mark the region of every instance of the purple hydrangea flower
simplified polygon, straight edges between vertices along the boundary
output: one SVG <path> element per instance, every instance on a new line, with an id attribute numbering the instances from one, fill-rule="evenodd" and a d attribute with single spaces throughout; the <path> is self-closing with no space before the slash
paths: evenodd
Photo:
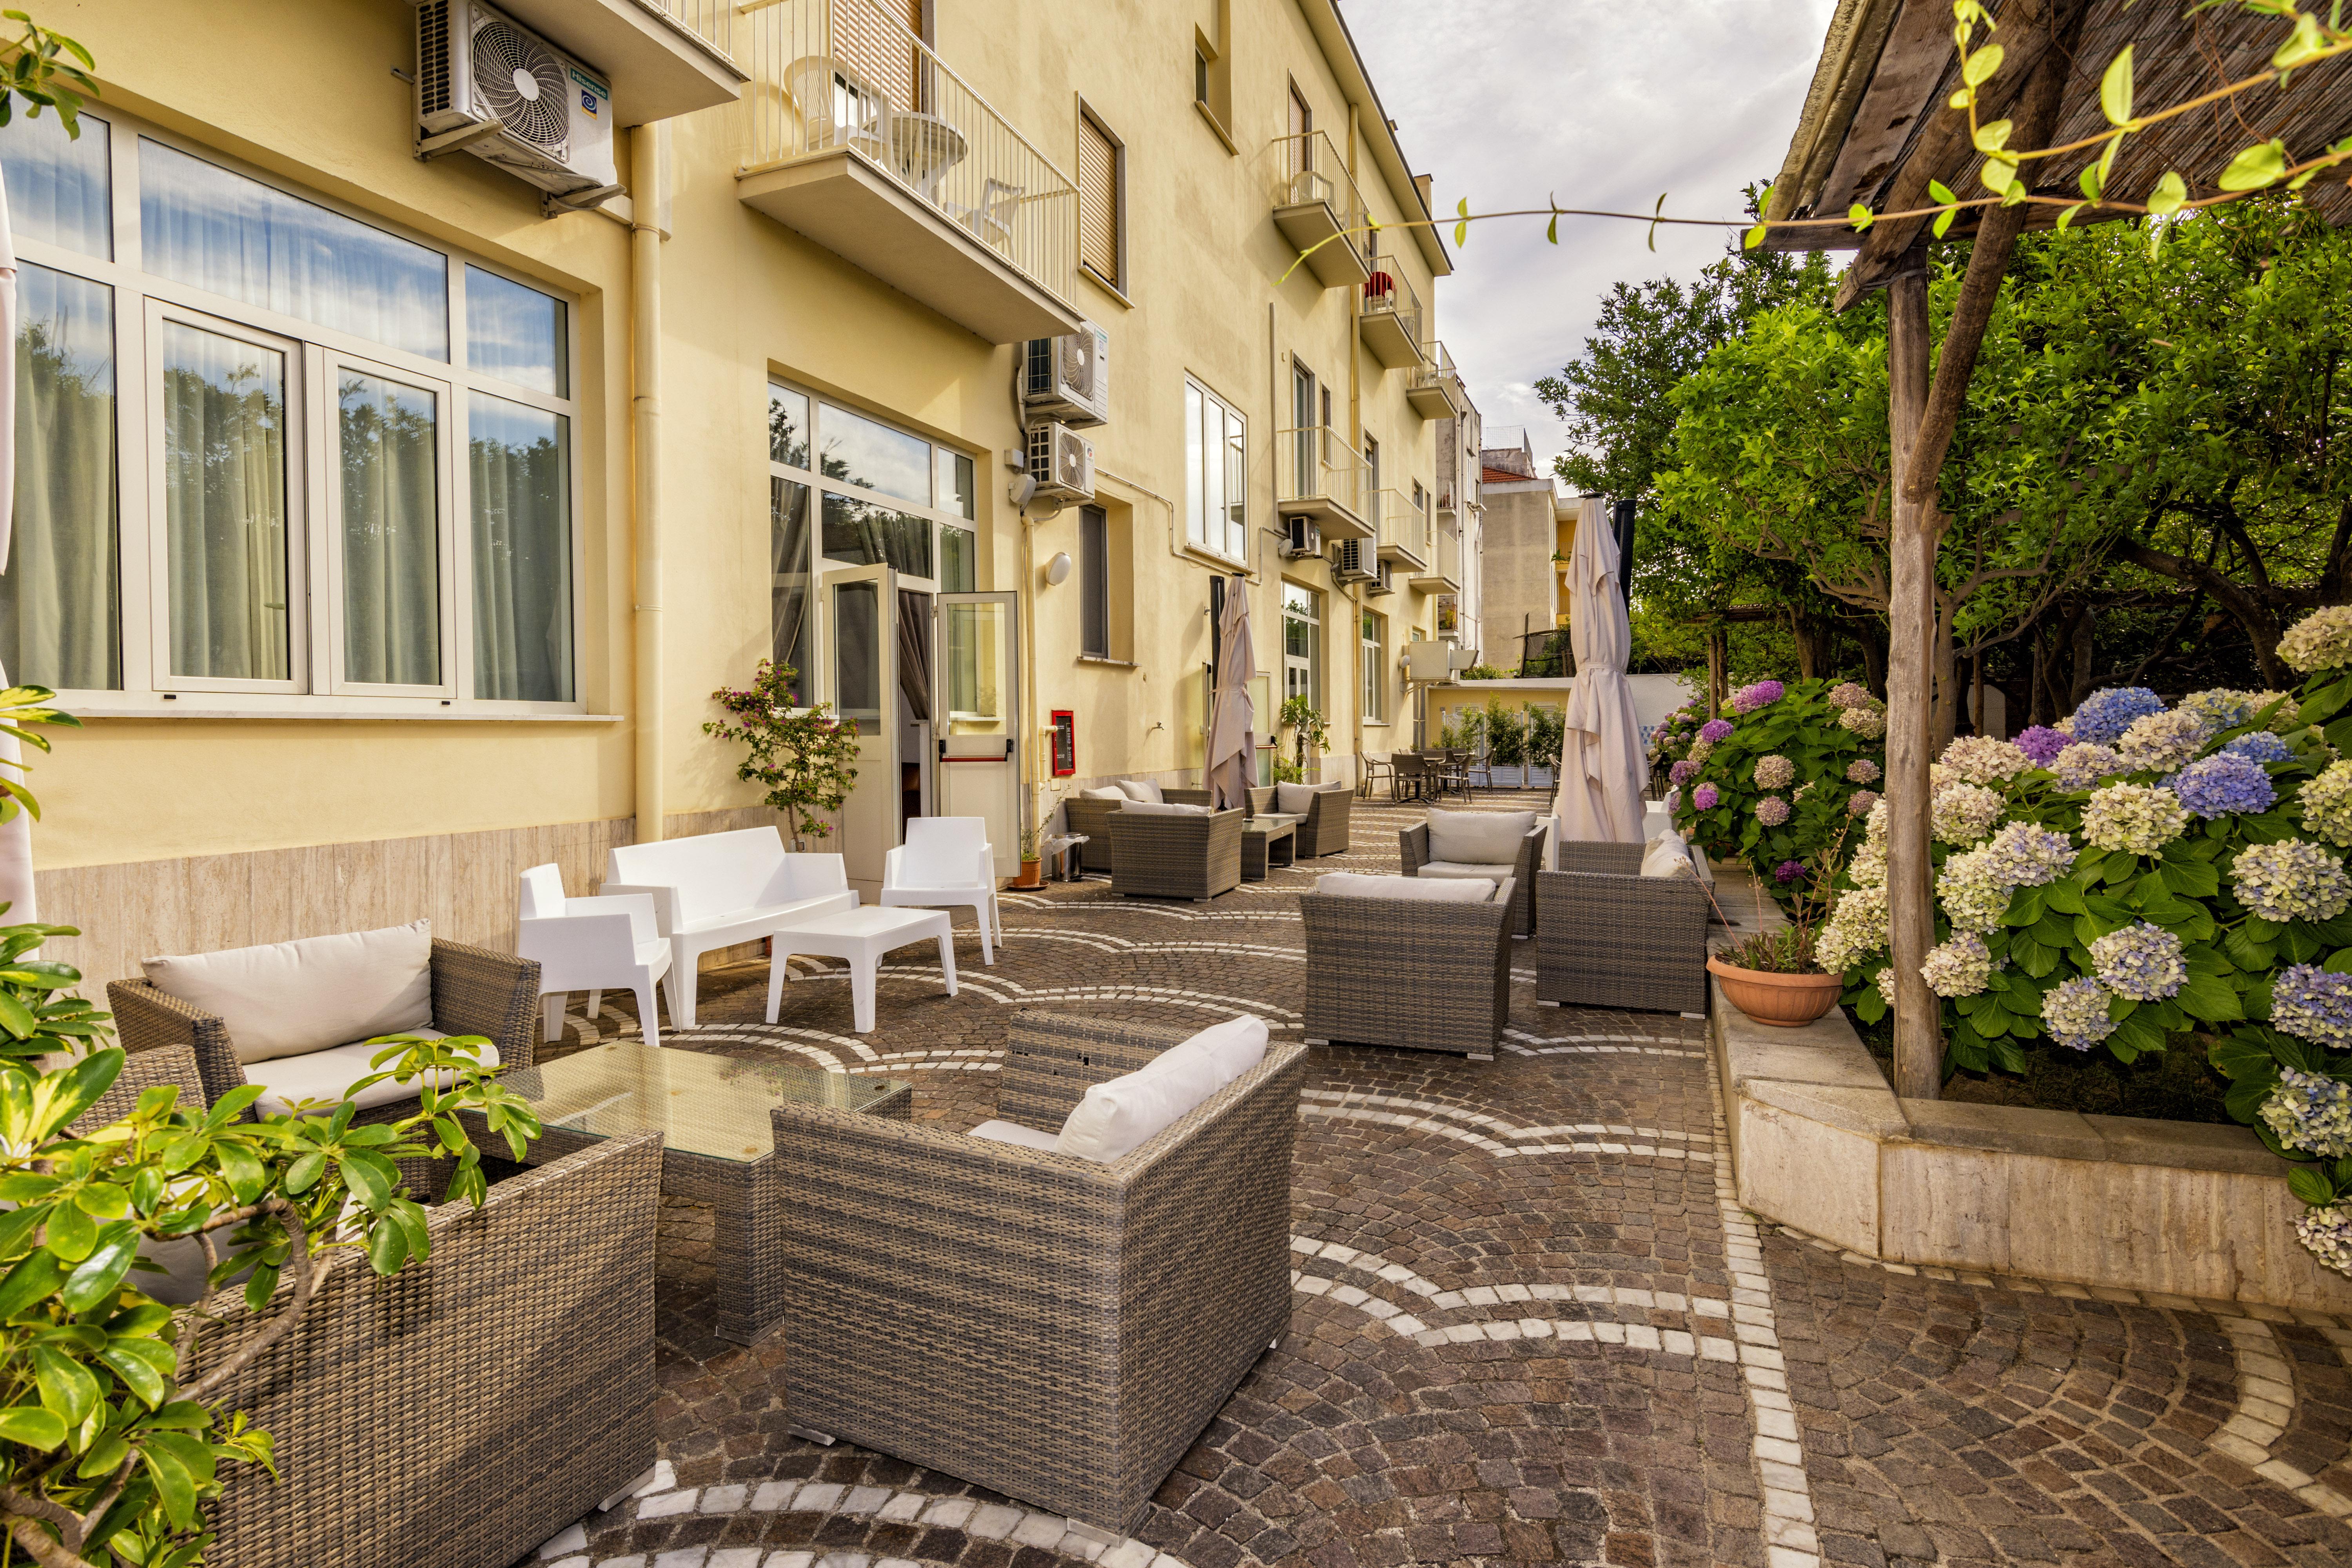
<path id="1" fill-rule="evenodd" d="M 2221 751 L 2223 754 L 2242 756 L 2259 763 L 2291 762 L 2294 755 L 2292 749 L 2278 735 L 2267 731 L 2255 731 L 2241 736 L 2224 744 Z"/>
<path id="2" fill-rule="evenodd" d="M 1699 764 L 1685 759 L 1674 763 L 1669 773 L 1671 783 L 1677 785 L 1687 783 L 1698 772 Z"/>
<path id="3" fill-rule="evenodd" d="M 1775 870 L 1775 878 L 1779 882 L 1785 884 L 1797 880 L 1805 874 L 1805 868 L 1801 860 L 1790 859 L 1781 863 Z"/>
<path id="4" fill-rule="evenodd" d="M 2339 1049 L 2352 1047 L 2352 975 L 2328 971 L 2311 964 L 2290 965 L 2277 973 L 2273 989 L 2273 1024 L 2278 1030 Z"/>
<path id="5" fill-rule="evenodd" d="M 2164 702 L 2147 688 L 2102 689 L 2084 700 L 2073 717 L 2073 735 L 2077 742 L 2112 746 L 2137 719 L 2164 711 Z"/>
<path id="6" fill-rule="evenodd" d="M 1692 804 L 1697 811 L 1711 810 L 1717 806 L 1720 798 L 1719 792 L 1713 784 L 1700 784 L 1692 795 Z"/>
<path id="7" fill-rule="evenodd" d="M 2072 742 L 2064 733 L 2046 726 L 2035 725 L 2027 729 L 2015 737 L 2014 743 L 2028 754 L 2037 766 L 2045 767 Z"/>
<path id="8" fill-rule="evenodd" d="M 1701 726 L 1698 732 L 1700 738 L 1710 742 L 1719 742 L 1732 735 L 1734 726 L 1729 721 L 1718 718 L 1710 720 Z"/>
<path id="9" fill-rule="evenodd" d="M 2251 758 L 2225 752 L 2191 763 L 2179 772 L 2171 786 L 2184 807 L 2200 818 L 2210 819 L 2230 814 L 2249 814 L 2267 811 L 2276 800 L 2276 791 L 2262 763 Z"/>
<path id="10" fill-rule="evenodd" d="M 1755 809 L 1757 820 L 1765 826 L 1776 827 L 1786 823 L 1790 818 L 1791 808 L 1788 801 L 1777 795 L 1768 795 L 1759 801 Z"/>
<path id="11" fill-rule="evenodd" d="M 1731 701 L 1734 710 L 1743 714 L 1749 713 L 1780 700 L 1786 693 L 1783 682 L 1769 678 L 1742 689 L 1732 697 Z"/>

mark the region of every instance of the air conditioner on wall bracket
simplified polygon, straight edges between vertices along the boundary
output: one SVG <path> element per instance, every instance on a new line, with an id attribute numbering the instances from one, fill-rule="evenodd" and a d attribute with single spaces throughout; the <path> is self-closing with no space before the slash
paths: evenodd
<path id="1" fill-rule="evenodd" d="M 1091 442 L 1064 424 L 1049 423 L 1033 427 L 1027 434 L 1028 473 L 1036 482 L 1036 495 L 1068 501 L 1090 501 L 1094 495 L 1094 449 Z"/>
<path id="2" fill-rule="evenodd" d="M 1282 553 L 1286 559 L 1311 558 L 1321 555 L 1322 546 L 1318 529 L 1311 519 L 1300 516 L 1283 518 L 1282 522 L 1285 538 Z"/>
<path id="3" fill-rule="evenodd" d="M 546 192 L 550 208 L 571 209 L 593 205 L 620 192 L 614 159 L 612 95 L 608 79 L 481 0 L 423 0 L 417 5 L 416 146 L 420 158 L 464 151 Z"/>
<path id="4" fill-rule="evenodd" d="M 1377 576 L 1374 567 L 1374 543 L 1369 540 L 1350 539 L 1339 542 L 1335 549 L 1332 566 L 1335 580 L 1341 582 L 1373 581 Z"/>
<path id="5" fill-rule="evenodd" d="M 1029 341 L 1025 348 L 1023 405 L 1026 417 L 1052 417 L 1074 427 L 1096 426 L 1107 422 L 1108 404 L 1108 343 L 1107 331 L 1088 321 L 1076 333 Z"/>

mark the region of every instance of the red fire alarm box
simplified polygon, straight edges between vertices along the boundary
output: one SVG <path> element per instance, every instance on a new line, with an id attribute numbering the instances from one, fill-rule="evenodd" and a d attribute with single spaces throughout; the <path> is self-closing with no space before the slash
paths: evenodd
<path id="1" fill-rule="evenodd" d="M 1051 715 L 1052 740 L 1051 773 L 1054 777 L 1073 776 L 1077 772 L 1075 733 L 1075 713 L 1071 710 L 1054 710 Z"/>

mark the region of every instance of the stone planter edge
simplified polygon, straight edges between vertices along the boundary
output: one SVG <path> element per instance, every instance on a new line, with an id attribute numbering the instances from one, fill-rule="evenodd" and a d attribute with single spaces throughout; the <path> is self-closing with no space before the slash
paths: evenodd
<path id="1" fill-rule="evenodd" d="M 2326 1312 L 2352 1313 L 2352 1281 L 2321 1267 L 2295 1240 L 2293 1226 L 2305 1206 L 2287 1191 L 2283 1166 L 2246 1128 L 1897 1098 L 1841 1007 L 1798 1029 L 1755 1026 L 1727 1003 L 1711 976 L 1710 1042 L 1722 1089 L 1738 1198 L 1749 1210 L 1873 1260 Z"/>

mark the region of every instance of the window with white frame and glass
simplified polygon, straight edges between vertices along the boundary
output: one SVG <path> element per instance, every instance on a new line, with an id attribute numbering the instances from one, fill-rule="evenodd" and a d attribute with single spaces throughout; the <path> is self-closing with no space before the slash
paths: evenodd
<path id="1" fill-rule="evenodd" d="M 0 656 L 11 678 L 82 695 L 82 710 L 398 711 L 578 711 L 580 542 L 575 529 L 572 307 L 560 296 L 319 199 L 289 191 L 118 114 L 83 114 L 77 140 L 51 115 L 0 127 L 19 266 L 18 449 L 13 549 L 0 584 Z"/>
<path id="2" fill-rule="evenodd" d="M 1286 580 L 1283 584 L 1283 696 L 1286 701 L 1294 697 L 1303 697 L 1316 710 L 1321 710 L 1320 618 L 1321 593 Z"/>
<path id="3" fill-rule="evenodd" d="M 1385 694 L 1387 681 L 1385 617 L 1376 612 L 1364 610 L 1360 618 L 1361 695 L 1361 717 L 1367 722 L 1379 722 L 1386 721 Z"/>
<path id="4" fill-rule="evenodd" d="M 1185 384 L 1186 538 L 1192 546 L 1235 561 L 1246 561 L 1248 553 L 1246 507 L 1246 427 L 1244 416 L 1214 394 L 1189 378 Z"/>

